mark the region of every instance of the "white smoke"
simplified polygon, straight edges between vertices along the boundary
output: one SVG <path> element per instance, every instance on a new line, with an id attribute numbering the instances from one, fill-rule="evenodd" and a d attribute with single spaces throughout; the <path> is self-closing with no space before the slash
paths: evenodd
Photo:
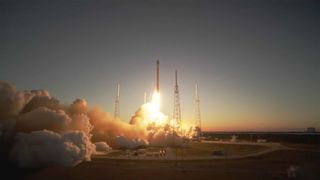
<path id="1" fill-rule="evenodd" d="M 133 149 L 146 146 L 150 143 L 157 146 L 170 145 L 177 145 L 180 141 L 178 135 L 169 135 L 170 129 L 166 121 L 162 121 L 166 118 L 160 111 L 150 111 L 149 106 L 143 105 L 132 118 L 130 124 L 123 121 L 117 120 L 99 108 L 90 108 L 84 99 L 77 99 L 70 105 L 61 105 L 58 100 L 50 96 L 49 92 L 45 90 L 17 91 L 14 85 L 6 82 L 0 81 L 0 146 L 12 147 L 10 155 L 11 159 L 21 166 L 26 167 L 35 167 L 55 165 L 69 166 L 73 166 L 83 161 L 89 161 L 96 148 L 100 151 L 108 151 L 112 148 L 118 148 Z M 96 141 L 105 141 L 99 142 L 95 145 L 91 142 L 91 138 Z M 10 140 L 15 138 L 15 142 Z M 4 154 L 5 157 L 9 155 Z"/>
<path id="2" fill-rule="evenodd" d="M 147 132 L 146 131 L 146 135 L 144 138 L 149 142 L 151 146 L 181 146 L 183 145 L 183 141 L 182 136 L 179 135 L 169 124 L 170 122 L 165 115 L 160 112 L 157 112 L 157 117 L 155 118 L 153 117 L 154 113 L 152 108 L 150 108 L 151 104 L 150 103 L 146 103 L 141 106 L 135 113 L 135 115 L 131 118 L 130 123 L 137 126 L 141 126 L 145 128 Z M 158 122 L 153 120 L 157 118 L 159 119 L 163 119 L 163 121 Z"/>
<path id="3" fill-rule="evenodd" d="M 85 160 L 90 160 L 91 154 L 95 152 L 95 145 L 91 143 L 91 131 L 93 127 L 87 115 L 87 104 L 85 100 L 81 99 L 76 100 L 68 107 L 64 107 L 60 105 L 58 100 L 50 96 L 49 92 L 45 90 L 17 91 L 13 84 L 2 81 L 0 81 L 0 145 L 4 147 L 12 147 L 10 154 L 11 159 L 15 161 L 19 165 L 25 167 L 34 167 L 54 165 L 73 166 Z M 6 157 L 6 154 L 0 154 L 0 156 Z M 11 142 L 12 137 L 16 140 Z"/>
<path id="4" fill-rule="evenodd" d="M 86 114 L 88 110 L 88 105 L 86 101 L 87 100 L 81 99 L 76 99 L 70 106 L 69 110 L 71 114 Z"/>
<path id="5" fill-rule="evenodd" d="M 141 139 L 146 137 L 146 130 L 144 127 L 136 125 L 131 125 L 123 121 L 117 120 L 116 120 L 109 114 L 103 111 L 99 108 L 93 108 L 87 114 L 90 120 L 94 127 L 92 132 L 96 141 L 106 141 L 110 146 L 114 148 L 118 147 L 116 141 L 116 137 L 122 135 L 130 139 Z"/>
<path id="6" fill-rule="evenodd" d="M 96 147 L 96 151 L 102 151 L 107 152 L 113 149 L 105 142 L 97 142 L 95 143 L 94 143 Z"/>
<path id="7" fill-rule="evenodd" d="M 93 129 L 93 125 L 91 125 L 90 121 L 87 115 L 83 114 L 76 114 L 72 116 L 72 121 L 69 126 L 69 129 L 72 130 L 77 130 L 82 131 L 89 135 L 92 129 Z"/>
<path id="8" fill-rule="evenodd" d="M 52 110 L 45 107 L 40 107 L 30 112 L 23 114 L 18 118 L 17 127 L 18 131 L 28 132 L 46 129 L 51 130 L 57 132 L 62 132 L 66 131 L 68 126 L 72 121 L 72 119 L 62 110 Z"/>
<path id="9" fill-rule="evenodd" d="M 4 117 L 10 117 L 17 116 L 22 110 L 26 104 L 30 102 L 30 100 L 34 97 L 50 97 L 50 95 L 48 91 L 44 90 L 21 91 L 17 91 L 15 86 L 13 84 L 3 81 L 0 80 L 0 120 Z"/>
<path id="10" fill-rule="evenodd" d="M 83 161 L 89 161 L 91 156 L 95 151 L 95 145 L 91 143 L 89 137 L 84 133 L 80 131 L 68 132 L 61 135 L 57 133 L 51 131 L 45 130 L 40 131 L 36 131 L 29 133 L 21 133 L 17 134 L 16 138 L 16 142 L 14 145 L 10 155 L 13 160 L 23 167 L 36 167 L 54 165 L 70 166 L 74 166 Z"/>
<path id="11" fill-rule="evenodd" d="M 153 134 L 150 133 L 148 139 L 150 143 L 150 145 L 155 146 L 181 146 L 183 145 L 183 141 L 182 137 L 181 137 L 176 134 L 174 134 L 167 132 L 161 130 Z"/>
<path id="12" fill-rule="evenodd" d="M 124 149 L 136 149 L 134 148 L 144 147 L 148 145 L 148 142 L 146 140 L 138 138 L 139 139 L 134 139 L 128 138 L 122 135 L 121 136 L 117 136 L 116 139 L 116 144 L 117 148 Z"/>
<path id="13" fill-rule="evenodd" d="M 88 135 L 81 131 L 73 131 L 69 132 L 62 134 L 62 138 L 63 140 L 68 142 L 70 141 L 78 147 L 79 147 L 81 160 L 89 161 L 91 160 L 91 156 L 94 152 L 95 154 L 95 145 L 91 143 L 90 138 Z"/>

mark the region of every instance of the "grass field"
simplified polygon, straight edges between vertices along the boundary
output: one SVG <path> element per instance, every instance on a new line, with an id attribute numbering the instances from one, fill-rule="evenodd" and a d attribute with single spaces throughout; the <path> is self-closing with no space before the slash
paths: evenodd
<path id="1" fill-rule="evenodd" d="M 176 151 L 175 152 L 179 155 L 194 157 L 202 157 L 211 156 L 213 155 L 213 151 L 220 151 L 224 153 L 224 156 L 238 156 L 245 155 L 262 151 L 268 149 L 268 147 L 260 145 L 253 145 L 233 144 L 226 144 L 212 143 L 208 143 L 190 142 L 186 148 L 182 148 Z"/>
<path id="2" fill-rule="evenodd" d="M 310 144 L 294 143 L 283 143 L 283 145 L 285 145 L 287 147 L 301 149 L 312 150 L 316 150 L 320 151 L 320 144 Z"/>
<path id="3" fill-rule="evenodd" d="M 209 143 L 189 142 L 184 148 L 172 148 L 173 153 L 178 156 L 182 157 L 212 157 L 214 151 L 219 151 L 223 152 L 223 156 L 237 156 L 248 155 L 254 153 L 263 151 L 268 149 L 268 147 L 260 145 L 253 145 L 235 144 L 231 144 Z M 109 157 L 124 157 L 129 155 L 130 151 L 123 150 L 119 150 L 119 151 L 112 152 L 107 155 Z M 148 152 L 154 152 L 165 149 L 162 147 L 149 147 L 145 150 Z"/>
<path id="4" fill-rule="evenodd" d="M 178 179 L 196 179 L 257 179 L 261 180 L 268 179 L 286 179 L 286 169 L 291 165 L 297 165 L 302 169 L 303 173 L 302 179 L 318 179 L 320 176 L 319 166 L 320 162 L 320 153 L 314 152 L 290 151 L 277 151 L 257 157 L 233 160 L 227 159 L 195 161 L 183 161 L 178 162 L 170 161 L 162 161 L 150 160 L 146 161 L 124 160 L 117 160 L 102 158 L 95 158 L 90 162 L 84 162 L 73 168 L 50 168 L 31 174 L 26 178 L 33 179 L 153 179 Z"/>
<path id="5" fill-rule="evenodd" d="M 286 179 L 286 172 L 287 168 L 293 165 L 298 167 L 301 171 L 301 179 L 318 179 L 320 176 L 319 166 L 320 162 L 320 152 L 307 145 L 299 144 L 290 144 L 293 146 L 305 149 L 309 148 L 313 151 L 303 150 L 280 150 L 257 156 L 238 159 L 201 159 L 186 160 L 178 159 L 174 161 L 170 161 L 163 159 L 155 160 L 157 159 L 138 160 L 130 158 L 126 159 L 112 159 L 108 158 L 104 155 L 93 156 L 92 161 L 88 162 L 83 162 L 75 167 L 66 168 L 64 167 L 52 167 L 44 169 L 16 169 L 14 174 L 6 173 L 12 177 L 0 176 L 0 179 L 81 179 L 148 179 L 173 179 L 177 180 L 196 179 L 234 179 L 238 180 L 245 179 L 257 179 L 261 180 L 268 179 Z M 211 152 L 215 150 L 222 150 L 228 152 L 227 156 L 245 155 L 265 150 L 267 147 L 260 145 L 228 144 L 202 143 L 191 142 L 188 147 L 184 149 L 184 156 L 201 156 L 199 157 L 212 156 Z M 126 155 L 127 151 L 117 151 L 106 156 L 119 156 Z M 161 147 L 149 147 L 149 151 L 156 151 L 162 149 Z"/>

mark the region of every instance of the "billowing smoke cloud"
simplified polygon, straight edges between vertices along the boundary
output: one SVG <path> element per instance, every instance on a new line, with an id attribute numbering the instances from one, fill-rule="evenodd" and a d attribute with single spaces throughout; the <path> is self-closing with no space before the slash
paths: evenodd
<path id="1" fill-rule="evenodd" d="M 25 105 L 21 112 L 21 113 L 25 113 L 30 112 L 40 107 L 46 107 L 53 110 L 59 110 L 64 108 L 60 105 L 58 100 L 52 97 L 44 96 L 35 96 Z"/>
<path id="2" fill-rule="evenodd" d="M 18 114 L 22 107 L 24 102 L 23 103 L 24 98 L 23 94 L 18 93 L 16 90 L 15 86 L 9 83 L 2 81 L 0 81 L 0 117 L 9 117 L 14 116 Z"/>
<path id="3" fill-rule="evenodd" d="M 158 146 L 171 145 L 176 145 L 183 141 L 178 135 L 172 135 L 170 127 L 165 119 L 167 118 L 150 103 L 142 105 L 131 119 L 130 124 L 119 120 L 116 120 L 109 114 L 103 111 L 99 107 L 90 108 L 84 99 L 77 99 L 70 105 L 61 105 L 58 100 L 50 96 L 49 92 L 45 90 L 17 91 L 14 85 L 0 80 L 0 151 L 3 146 L 7 147 L 8 151 L 0 155 L 6 157 L 10 154 L 11 159 L 19 165 L 25 167 L 34 167 L 56 165 L 69 166 L 73 166 L 83 161 L 88 161 L 97 148 L 98 151 L 108 151 L 112 148 L 134 148 L 143 147 L 149 144 Z M 91 141 L 98 142 L 95 146 Z"/>
<path id="4" fill-rule="evenodd" d="M 50 109 L 45 106 L 41 106 L 34 110 L 20 115 L 17 122 L 16 128 L 18 132 L 28 132 L 46 129 L 49 130 L 60 133 L 70 130 L 77 130 L 82 131 L 89 135 L 93 127 L 90 123 L 90 121 L 87 115 L 82 113 L 82 111 L 74 111 L 71 116 L 61 109 L 55 110 Z M 84 100 L 81 101 L 86 104 Z M 74 103 L 70 106 L 73 107 Z"/>
<path id="5" fill-rule="evenodd" d="M 148 139 L 150 143 L 150 145 L 155 146 L 182 146 L 183 144 L 183 139 L 179 136 L 177 134 L 173 134 L 165 131 L 160 130 L 154 134 L 150 134 Z"/>
<path id="6" fill-rule="evenodd" d="M 46 97 L 50 98 L 50 94 L 46 90 L 42 90 L 22 91 L 17 91 L 15 86 L 13 84 L 3 81 L 0 80 L 0 120 L 3 118 L 14 117 L 12 116 L 17 116 L 27 103 L 34 97 Z"/>
<path id="7" fill-rule="evenodd" d="M 136 125 L 131 125 L 122 121 L 116 120 L 107 113 L 103 111 L 99 108 L 94 108 L 88 112 L 88 116 L 90 120 L 94 127 L 92 132 L 93 132 L 95 140 L 98 141 L 106 141 L 109 145 L 113 147 L 117 147 L 117 145 L 115 141 L 117 136 L 123 135 L 127 138 L 132 139 L 138 139 L 145 138 L 146 136 L 146 131 L 143 127 Z"/>
<path id="8" fill-rule="evenodd" d="M 90 120 L 86 114 L 87 110 L 87 104 L 85 100 L 81 99 L 77 99 L 69 107 L 60 105 L 58 100 L 50 96 L 49 92 L 45 90 L 17 91 L 14 85 L 0 80 L 0 148 L 10 149 L 12 147 L 11 151 L 5 150 L 1 153 L 9 153 L 12 160 L 22 167 L 34 167 L 54 165 L 73 166 L 84 160 L 90 160 L 91 155 L 95 150 L 95 145 L 91 143 L 91 131 L 93 127 L 90 122 Z M 4 154 L 0 154 L 3 158 L 9 156 Z"/>
<path id="9" fill-rule="evenodd" d="M 11 152 L 11 158 L 21 166 L 24 167 L 40 167 L 52 165 L 74 166 L 81 162 L 90 160 L 91 154 L 95 153 L 95 145 L 90 142 L 90 140 L 86 134 L 80 131 L 69 132 L 61 135 L 57 133 L 46 130 L 41 131 L 36 131 L 29 133 L 18 133 L 16 137 L 16 141 Z"/>
<path id="10" fill-rule="evenodd" d="M 94 143 L 96 147 L 96 151 L 100 151 L 107 152 L 113 149 L 105 142 L 97 142 L 95 143 Z"/>
<path id="11" fill-rule="evenodd" d="M 43 90 L 21 91 L 17 91 L 15 86 L 13 84 L 3 81 L 0 80 L 0 138 L 0 142 L 6 140 L 12 136 L 15 128 L 17 118 L 22 110 L 25 106 L 27 104 L 35 97 L 50 97 L 49 91 Z"/>
<path id="12" fill-rule="evenodd" d="M 28 132 L 46 129 L 61 133 L 67 130 L 67 128 L 72 121 L 72 119 L 62 110 L 53 110 L 49 109 L 46 107 L 40 107 L 30 112 L 23 114 L 18 118 L 17 125 L 17 131 L 22 132 Z"/>
<path id="13" fill-rule="evenodd" d="M 129 124 L 123 121 L 115 120 L 107 113 L 98 108 L 89 108 L 87 102 L 83 99 L 77 99 L 70 105 L 61 105 L 58 100 L 50 96 L 49 92 L 45 90 L 17 91 L 14 85 L 0 80 L 0 145 L 4 145 L 9 143 L 12 148 L 10 155 L 11 159 L 19 165 L 25 167 L 33 167 L 55 165 L 72 166 L 84 160 L 90 160 L 90 156 L 95 150 L 96 146 L 91 143 L 91 138 L 95 141 L 105 141 L 106 143 L 97 143 L 98 149 L 106 151 L 112 149 L 109 147 L 124 148 L 134 148 L 147 145 L 147 131 L 145 127 L 139 124 Z M 11 138 L 2 138 L 6 136 Z M 14 141 L 7 139 L 15 139 Z"/>
<path id="14" fill-rule="evenodd" d="M 115 143 L 117 147 L 117 148 L 122 149 L 133 149 L 147 146 L 148 144 L 148 142 L 146 140 L 138 138 L 139 139 L 134 139 L 128 138 L 122 135 L 121 136 L 117 136 L 115 142 Z"/>
<path id="15" fill-rule="evenodd" d="M 136 112 L 135 115 L 131 118 L 130 123 L 131 124 L 144 127 L 145 130 L 146 128 L 146 137 L 145 137 L 150 144 L 150 145 L 155 146 L 182 146 L 183 142 L 182 137 L 177 134 L 172 128 L 169 124 L 171 122 L 167 120 L 167 117 L 160 112 L 156 112 L 157 117 L 153 117 L 154 113 L 153 109 L 152 108 L 152 104 L 148 103 L 145 103 L 147 104 L 143 104 Z M 158 120 L 161 119 L 161 121 Z"/>
<path id="16" fill-rule="evenodd" d="M 78 130 L 84 132 L 85 132 L 88 136 L 93 128 L 93 125 L 91 125 L 90 121 L 87 115 L 83 114 L 74 114 L 72 117 L 72 121 L 69 126 L 69 130 Z"/>
<path id="17" fill-rule="evenodd" d="M 83 99 L 76 99 L 70 106 L 69 110 L 70 114 L 86 114 L 88 110 L 88 106 L 86 101 Z"/>

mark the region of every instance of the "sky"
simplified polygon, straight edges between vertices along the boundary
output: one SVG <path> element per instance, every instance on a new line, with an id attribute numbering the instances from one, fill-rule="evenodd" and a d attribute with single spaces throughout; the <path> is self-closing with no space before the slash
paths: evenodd
<path id="1" fill-rule="evenodd" d="M 174 71 L 177 70 L 181 104 L 182 121 L 193 124 L 195 113 L 195 83 L 199 84 L 200 105 L 203 129 L 217 131 L 285 131 L 304 130 L 308 127 L 320 128 L 320 2 L 315 0 L 241 0 L 146 0 L 140 1 L 118 0 L 72 0 L 68 1 L 54 0 L 0 0 L 0 79 L 14 83 L 19 90 L 46 89 L 63 103 L 70 103 L 77 98 L 85 98 L 91 106 L 99 106 L 112 114 L 114 110 L 114 103 L 116 92 L 116 83 L 119 82 L 121 87 L 120 116 L 123 121 L 128 121 L 137 109 L 143 104 L 145 91 L 150 95 L 154 91 L 155 82 L 156 60 L 160 59 L 160 78 L 161 110 L 171 118 L 173 111 Z"/>

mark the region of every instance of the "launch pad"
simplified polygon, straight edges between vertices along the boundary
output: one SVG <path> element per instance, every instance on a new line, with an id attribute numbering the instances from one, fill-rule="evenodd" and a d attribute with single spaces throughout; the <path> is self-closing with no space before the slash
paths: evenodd
<path id="1" fill-rule="evenodd" d="M 147 160 L 170 160 L 174 161 L 179 160 L 203 160 L 226 159 L 235 159 L 253 157 L 272 152 L 281 149 L 285 149 L 281 144 L 277 143 L 264 143 L 264 144 L 244 142 L 240 143 L 222 142 L 206 141 L 204 142 L 190 142 L 181 147 L 150 146 L 142 148 L 136 149 L 114 150 L 101 156 L 99 154 L 98 158 L 117 159 Z"/>

